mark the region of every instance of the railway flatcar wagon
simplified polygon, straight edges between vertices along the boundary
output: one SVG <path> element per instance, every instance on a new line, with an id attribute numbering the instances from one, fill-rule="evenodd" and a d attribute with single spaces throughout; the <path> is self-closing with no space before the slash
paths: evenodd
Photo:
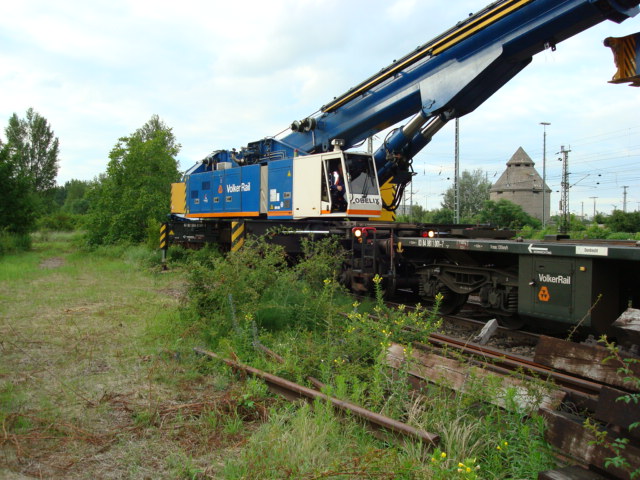
<path id="1" fill-rule="evenodd" d="M 402 248 L 405 259 L 413 264 L 420 281 L 419 290 L 424 297 L 431 298 L 439 291 L 444 292 L 447 307 L 455 309 L 465 303 L 469 295 L 478 295 L 483 307 L 495 315 L 504 324 L 518 327 L 524 324 L 545 320 L 568 325 L 581 325 L 604 334 L 613 322 L 629 307 L 638 308 L 640 301 L 640 246 L 635 242 L 583 242 L 564 239 L 543 242 L 527 240 L 516 241 L 438 238 L 409 238 L 402 239 Z"/>

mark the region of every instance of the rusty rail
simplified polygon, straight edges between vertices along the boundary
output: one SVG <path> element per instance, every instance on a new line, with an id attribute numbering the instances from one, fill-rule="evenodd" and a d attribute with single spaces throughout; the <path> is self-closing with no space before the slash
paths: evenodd
<path id="1" fill-rule="evenodd" d="M 436 346 L 455 348 L 468 355 L 472 355 L 491 360 L 493 365 L 499 366 L 512 371 L 520 369 L 533 374 L 551 378 L 557 384 L 572 390 L 590 395 L 594 395 L 600 392 L 602 385 L 596 382 L 579 378 L 564 373 L 558 372 L 550 368 L 527 359 L 513 355 L 509 355 L 505 353 L 493 349 L 472 344 L 439 334 L 432 334 L 427 341 Z M 416 343 L 416 347 L 424 349 L 429 347 L 427 345 Z"/>
<path id="2" fill-rule="evenodd" d="M 261 379 L 266 382 L 271 389 L 287 398 L 305 398 L 311 400 L 319 399 L 330 403 L 338 410 L 351 413 L 367 421 L 375 427 L 385 429 L 400 435 L 421 441 L 434 446 L 439 442 L 439 436 L 411 426 L 404 423 L 371 411 L 352 403 L 335 398 L 313 389 L 303 386 L 282 378 L 232 360 L 226 359 L 212 352 L 199 348 L 194 348 L 195 352 L 221 361 L 234 369 L 243 371 Z"/>

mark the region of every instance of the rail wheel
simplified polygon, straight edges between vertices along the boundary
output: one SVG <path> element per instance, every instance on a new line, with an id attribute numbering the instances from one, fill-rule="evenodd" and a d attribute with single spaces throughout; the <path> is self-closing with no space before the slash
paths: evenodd
<path id="1" fill-rule="evenodd" d="M 439 313 L 443 315 L 452 315 L 458 313 L 467 301 L 469 295 L 457 293 L 453 291 L 447 287 L 441 287 L 438 293 L 442 294 L 443 298 L 440 304 Z"/>
<path id="2" fill-rule="evenodd" d="M 445 315 L 451 315 L 459 312 L 462 307 L 468 300 L 468 294 L 461 294 L 454 291 L 450 288 L 442 283 L 437 277 L 433 276 L 429 277 L 423 276 L 420 285 L 419 293 L 422 298 L 430 302 L 435 303 L 436 295 L 441 295 L 442 299 L 440 303 L 438 313 Z"/>

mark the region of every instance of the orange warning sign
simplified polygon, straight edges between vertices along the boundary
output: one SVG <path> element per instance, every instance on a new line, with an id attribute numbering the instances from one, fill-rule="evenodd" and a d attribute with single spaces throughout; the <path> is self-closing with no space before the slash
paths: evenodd
<path id="1" fill-rule="evenodd" d="M 547 286 L 542 286 L 538 294 L 538 299 L 543 302 L 548 302 L 550 298 L 550 296 L 549 291 Z"/>
<path id="2" fill-rule="evenodd" d="M 223 192 L 223 188 L 222 185 L 219 185 L 218 192 L 220 194 L 224 193 Z"/>

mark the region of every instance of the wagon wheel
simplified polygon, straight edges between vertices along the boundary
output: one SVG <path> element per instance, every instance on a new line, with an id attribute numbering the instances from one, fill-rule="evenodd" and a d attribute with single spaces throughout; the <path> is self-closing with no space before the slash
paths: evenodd
<path id="1" fill-rule="evenodd" d="M 459 312 L 468 300 L 468 294 L 462 294 L 454 292 L 450 288 L 443 285 L 438 289 L 438 293 L 442 294 L 443 298 L 440 304 L 438 313 L 444 315 L 453 315 Z"/>

